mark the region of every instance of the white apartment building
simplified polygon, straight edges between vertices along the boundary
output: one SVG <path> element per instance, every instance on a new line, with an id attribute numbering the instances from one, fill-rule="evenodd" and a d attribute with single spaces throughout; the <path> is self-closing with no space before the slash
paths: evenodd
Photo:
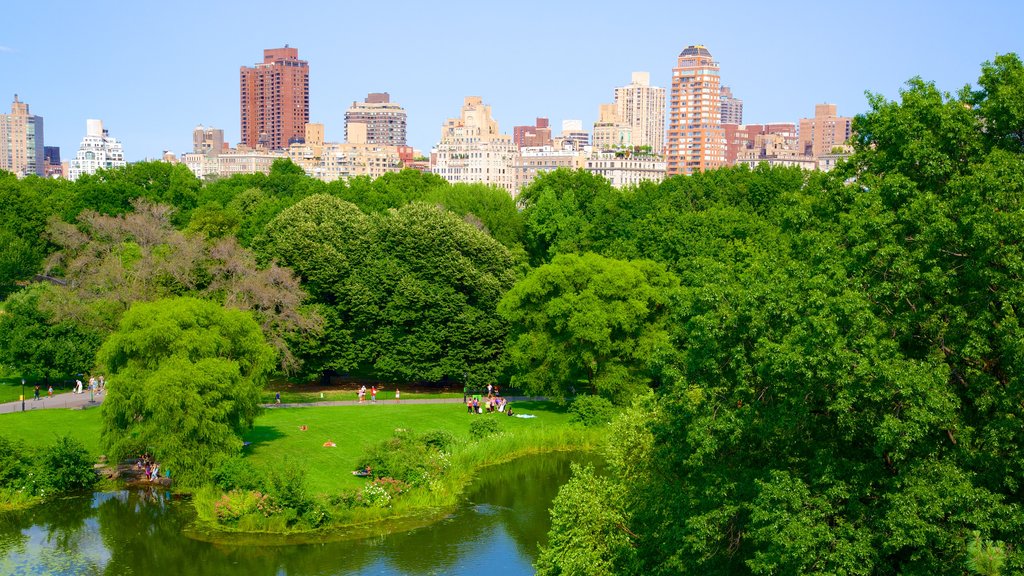
<path id="1" fill-rule="evenodd" d="M 590 172 L 604 177 L 610 181 L 613 186 L 618 188 L 636 185 L 643 181 L 659 182 L 665 179 L 666 173 L 666 162 L 658 155 L 639 155 L 626 153 L 604 152 L 596 152 L 586 163 L 585 169 Z"/>
<path id="2" fill-rule="evenodd" d="M 87 133 L 81 143 L 75 158 L 70 162 L 69 173 L 69 180 L 77 180 L 82 174 L 92 174 L 101 168 L 108 169 L 126 166 L 122 145 L 117 139 L 110 137 L 107 130 L 103 128 L 102 120 L 87 119 Z"/>
<path id="3" fill-rule="evenodd" d="M 492 117 L 490 106 L 484 105 L 480 97 L 471 96 L 465 98 L 460 118 L 448 119 L 442 129 L 441 140 L 431 153 L 431 171 L 452 183 L 480 183 L 500 186 L 514 197 L 517 193 L 512 165 L 517 152 L 512 136 L 499 133 L 498 124 Z"/>

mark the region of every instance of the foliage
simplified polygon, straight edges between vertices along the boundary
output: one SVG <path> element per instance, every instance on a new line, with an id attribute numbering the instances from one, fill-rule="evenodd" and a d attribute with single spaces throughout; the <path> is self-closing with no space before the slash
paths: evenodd
<path id="1" fill-rule="evenodd" d="M 44 379 L 44 384 L 50 381 L 90 372 L 93 366 L 95 354 L 101 344 L 104 333 L 100 330 L 70 318 L 63 317 L 49 308 L 48 303 L 58 298 L 61 291 L 60 287 L 43 284 L 38 284 L 7 297 L 0 310 L 0 333 L 5 334 L 0 340 L 0 363 L 12 366 L 26 377 Z"/>
<path id="2" fill-rule="evenodd" d="M 211 476 L 212 481 L 216 486 L 225 491 L 238 490 L 254 490 L 264 487 L 267 480 L 266 476 L 252 465 L 251 461 L 240 456 L 233 456 L 222 461 L 214 470 Z"/>
<path id="3" fill-rule="evenodd" d="M 284 466 L 271 471 L 268 476 L 269 484 L 268 491 L 276 505 L 286 510 L 294 510 L 297 516 L 304 516 L 315 503 L 308 492 L 303 468 L 293 462 L 286 461 Z"/>
<path id="4" fill-rule="evenodd" d="M 1006 559 L 1005 548 L 1003 542 L 994 542 L 990 540 L 982 540 L 979 531 L 973 531 L 973 538 L 969 540 L 967 547 L 967 557 L 966 565 L 968 569 L 980 576 L 998 576 L 1002 573 L 1002 569 Z"/>
<path id="5" fill-rule="evenodd" d="M 632 568 L 636 552 L 633 547 L 639 538 L 625 526 L 626 516 L 621 508 L 621 497 L 616 484 L 596 474 L 592 467 L 581 467 L 573 463 L 573 475 L 569 482 L 560 489 L 552 507 L 552 524 L 546 546 L 541 547 L 535 566 L 539 576 L 554 576 L 564 574 L 602 576 L 622 574 Z"/>
<path id="6" fill-rule="evenodd" d="M 607 179 L 581 169 L 575 170 L 559 169 L 539 176 L 520 192 L 519 201 L 523 208 L 524 229 L 526 248 L 531 264 L 536 266 L 550 261 L 557 254 L 561 254 L 587 251 L 595 216 L 607 197 L 614 196 L 615 192 Z"/>
<path id="7" fill-rule="evenodd" d="M 7 438 L 0 435 L 0 488 L 14 488 L 22 485 L 32 468 L 33 459 L 31 455 L 21 446 L 12 442 Z"/>
<path id="8" fill-rule="evenodd" d="M 470 422 L 469 429 L 469 433 L 472 438 L 479 439 L 494 435 L 499 433 L 500 429 L 498 422 L 495 418 L 482 418 L 475 418 Z"/>
<path id="9" fill-rule="evenodd" d="M 81 443 L 69 436 L 61 436 L 54 445 L 40 453 L 38 464 L 38 484 L 43 490 L 61 492 L 90 488 L 97 482 L 98 478 L 93 466 L 95 459 L 88 452 Z"/>
<path id="10" fill-rule="evenodd" d="M 214 303 L 188 298 L 178 298 L 134 305 L 122 318 L 119 329 L 109 337 L 99 352 L 99 360 L 109 373 L 107 398 L 102 406 L 103 424 L 102 440 L 111 459 L 122 459 L 147 450 L 185 486 L 204 482 L 220 458 L 237 452 L 241 446 L 239 434 L 250 426 L 258 412 L 259 392 L 272 363 L 273 355 L 255 322 L 244 312 L 226 309 Z"/>
<path id="11" fill-rule="evenodd" d="M 506 352 L 517 372 L 512 381 L 532 393 L 571 396 L 579 391 L 608 397 L 619 403 L 627 402 L 641 387 L 658 384 L 670 368 L 673 351 L 667 328 L 672 299 L 679 281 L 661 265 L 648 261 L 619 261 L 593 254 L 575 255 L 557 255 L 551 262 L 532 271 L 505 296 L 497 310 L 512 327 Z"/>
<path id="12" fill-rule="evenodd" d="M 322 194 L 305 199 L 276 217 L 258 243 L 263 254 L 295 269 L 307 284 L 326 323 L 322 336 L 298 344 L 311 371 L 331 369 L 341 373 L 355 372 L 393 381 L 437 381 L 466 374 L 477 382 L 494 378 L 500 368 L 501 349 L 506 325 L 494 312 L 498 300 L 515 280 L 515 260 L 506 248 L 454 215 L 424 204 L 412 204 L 380 214 L 365 216 L 356 206 Z"/>
<path id="13" fill-rule="evenodd" d="M 390 439 L 366 448 L 359 461 L 359 469 L 369 467 L 374 478 L 390 478 L 412 486 L 424 485 L 444 472 L 448 466 L 445 452 L 436 445 L 437 435 L 416 436 L 405 429 L 396 430 Z"/>
<path id="14" fill-rule="evenodd" d="M 58 317 L 71 319 L 107 334 L 116 326 L 121 313 L 134 303 L 169 297 L 191 295 L 220 301 L 231 307 L 254 312 L 267 338 L 278 352 L 279 365 L 286 370 L 297 368 L 297 363 L 285 340 L 290 333 L 318 329 L 317 317 L 305 315 L 298 309 L 304 294 L 296 278 L 287 270 L 274 265 L 259 268 L 252 254 L 230 236 L 208 242 L 199 236 L 182 234 L 171 226 L 171 207 L 135 200 L 133 212 L 118 216 L 106 216 L 89 210 L 80 214 L 78 227 L 53 219 L 48 232 L 61 250 L 50 256 L 46 271 L 63 274 L 65 285 L 48 294 L 44 304 Z"/>
<path id="15" fill-rule="evenodd" d="M 571 420 L 580 423 L 585 426 L 601 426 L 607 424 L 612 421 L 617 412 L 612 403 L 607 399 L 599 396 L 585 395 L 580 395 L 573 399 L 569 407 L 569 411 Z"/>
<path id="16" fill-rule="evenodd" d="M 606 504 L 588 501 L 588 491 L 555 508 L 550 546 L 537 564 L 542 573 L 601 567 L 615 574 L 750 573 L 930 574 L 998 569 L 987 561 L 999 557 L 1007 571 L 1019 570 L 1024 560 L 1016 546 L 998 544 L 1024 538 L 1020 479 L 1024 474 L 1024 434 L 1019 424 L 1024 335 L 1018 316 L 1022 305 L 1024 167 L 1018 136 L 1024 77 L 1018 57 L 1007 54 L 984 66 L 979 90 L 944 95 L 930 83 L 914 78 L 895 103 L 870 94 L 871 111 L 855 119 L 854 156 L 835 173 L 795 177 L 787 172 L 726 170 L 639 188 L 603 205 L 614 212 L 592 218 L 616 226 L 577 242 L 609 254 L 656 259 L 678 273 L 681 285 L 668 327 L 679 356 L 677 376 L 665 380 L 643 410 L 638 404 L 614 422 L 608 453 L 614 476 L 592 491 L 607 490 Z M 602 532 L 581 534 L 583 527 L 608 525 L 579 517 L 592 506 L 608 511 L 630 544 L 610 547 Z"/>

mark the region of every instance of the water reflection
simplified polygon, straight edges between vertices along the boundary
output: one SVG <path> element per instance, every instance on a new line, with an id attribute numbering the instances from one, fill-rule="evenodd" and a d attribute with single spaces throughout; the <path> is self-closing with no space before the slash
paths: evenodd
<path id="1" fill-rule="evenodd" d="M 568 479 L 570 461 L 589 457 L 576 454 L 553 454 L 523 458 L 482 472 L 458 510 L 441 521 L 416 530 L 353 541 L 281 546 L 248 546 L 203 542 L 182 536 L 194 516 L 189 503 L 172 499 L 169 493 L 157 490 L 108 493 L 63 499 L 32 510 L 0 516 L 0 574 L 144 574 L 249 575 L 271 574 L 314 575 L 373 574 L 390 575 L 479 574 L 514 575 L 533 574 L 532 563 L 549 526 L 547 511 L 558 487 Z"/>

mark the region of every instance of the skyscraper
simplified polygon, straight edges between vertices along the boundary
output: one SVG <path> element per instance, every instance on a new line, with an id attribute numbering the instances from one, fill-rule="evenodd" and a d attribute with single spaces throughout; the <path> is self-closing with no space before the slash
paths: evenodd
<path id="1" fill-rule="evenodd" d="M 406 112 L 400 105 L 391 102 L 389 94 L 385 93 L 370 93 L 362 103 L 354 102 L 345 114 L 346 128 L 346 142 L 353 142 L 349 134 L 350 125 L 360 123 L 365 125 L 365 143 L 393 146 L 406 146 L 406 129 L 407 119 Z"/>
<path id="2" fill-rule="evenodd" d="M 630 128 L 633 146 L 649 146 L 654 154 L 662 154 L 665 134 L 665 88 L 650 86 L 650 74 L 646 72 L 633 72 L 630 85 L 615 88 L 615 104 L 618 118 Z M 595 132 L 595 146 L 597 136 Z"/>
<path id="3" fill-rule="evenodd" d="M 261 146 L 271 150 L 285 149 L 291 141 L 301 141 L 304 137 L 304 125 L 309 122 L 309 71 L 308 62 L 298 59 L 298 50 L 287 45 L 283 48 L 264 49 L 264 61 L 251 67 L 240 67 L 241 142 L 252 148 Z"/>
<path id="4" fill-rule="evenodd" d="M 10 114 L 0 114 L 0 169 L 22 176 L 31 174 L 44 175 L 44 145 L 43 118 L 29 114 L 29 105 L 20 101 L 15 93 Z"/>
<path id="5" fill-rule="evenodd" d="M 666 147 L 667 171 L 669 175 L 686 174 L 717 168 L 725 165 L 725 137 L 721 119 L 721 87 L 718 63 L 714 61 L 708 49 L 702 45 L 690 45 L 679 54 L 677 65 L 673 70 L 669 125 Z"/>

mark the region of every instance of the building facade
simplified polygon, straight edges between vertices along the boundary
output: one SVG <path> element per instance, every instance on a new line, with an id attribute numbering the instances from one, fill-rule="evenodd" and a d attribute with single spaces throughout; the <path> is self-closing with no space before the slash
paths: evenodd
<path id="1" fill-rule="evenodd" d="M 253 67 L 240 67 L 241 142 L 250 148 L 265 148 L 271 150 L 283 150 L 292 142 L 300 140 L 304 134 L 304 125 L 309 122 L 309 63 L 298 59 L 298 49 L 286 47 L 264 50 L 264 60 Z"/>
<path id="2" fill-rule="evenodd" d="M 126 166 L 122 145 L 117 139 L 110 137 L 108 131 L 103 128 L 102 120 L 90 119 L 87 122 L 87 134 L 83 139 L 74 159 L 70 162 L 68 176 L 69 180 L 76 180 L 84 174 L 92 174 L 101 169 L 109 169 Z"/>
<path id="3" fill-rule="evenodd" d="M 20 101 L 15 93 L 10 114 L 0 114 L 0 170 L 5 170 L 20 176 L 32 174 L 41 176 L 45 175 L 43 117 L 30 114 L 28 104 Z"/>
<path id="4" fill-rule="evenodd" d="M 371 93 L 361 102 L 354 102 L 345 114 L 346 130 L 346 142 L 353 142 L 349 135 L 354 124 L 362 124 L 365 129 L 365 143 L 372 144 L 394 146 L 406 146 L 407 112 L 399 105 L 390 101 L 390 94 L 385 93 Z"/>
<path id="5" fill-rule="evenodd" d="M 534 126 L 513 126 L 513 141 L 518 148 L 551 146 L 553 142 L 551 130 L 548 118 L 536 118 Z"/>
<path id="6" fill-rule="evenodd" d="M 607 152 L 596 152 L 587 160 L 585 170 L 608 179 L 614 187 L 634 186 L 644 181 L 660 182 L 666 177 L 666 162 L 657 154 L 639 154 Z"/>
<path id="7" fill-rule="evenodd" d="M 512 168 L 514 175 L 517 193 L 530 184 L 536 177 L 545 172 L 551 172 L 560 168 L 575 170 L 585 168 L 587 159 L 590 153 L 589 149 L 581 151 L 558 149 L 550 146 L 520 148 L 514 160 Z"/>
<path id="8" fill-rule="evenodd" d="M 619 115 L 617 104 L 600 104 L 598 119 L 594 124 L 593 131 L 593 148 L 597 151 L 606 151 L 627 148 L 631 148 L 634 144 L 634 133 L 631 126 Z"/>
<path id="9" fill-rule="evenodd" d="M 569 149 L 581 151 L 590 146 L 590 133 L 582 129 L 582 120 L 576 119 L 567 119 L 562 121 L 562 131 L 560 136 L 553 142 L 555 148 L 560 149 Z"/>
<path id="10" fill-rule="evenodd" d="M 651 86 L 649 72 L 633 72 L 630 85 L 615 88 L 615 102 L 616 112 L 620 120 L 630 128 L 632 146 L 647 146 L 655 154 L 663 154 L 665 127 L 666 93 L 664 88 Z M 597 147 L 597 135 L 595 130 L 594 139 Z"/>
<path id="11" fill-rule="evenodd" d="M 690 45 L 682 51 L 673 70 L 670 103 L 670 113 L 665 156 L 668 175 L 683 174 L 687 175 L 725 166 L 725 137 L 721 121 L 721 88 L 719 64 L 715 61 L 707 48 L 701 45 Z"/>
<path id="12" fill-rule="evenodd" d="M 743 100 L 734 97 L 729 87 L 722 86 L 721 91 L 721 120 L 722 124 L 734 124 L 739 125 L 743 124 Z"/>
<path id="13" fill-rule="evenodd" d="M 801 149 L 805 155 L 816 157 L 831 153 L 833 149 L 844 146 L 852 135 L 852 117 L 837 117 L 837 105 L 824 103 L 815 105 L 815 114 L 813 118 L 804 118 L 799 121 L 799 140 Z"/>
<path id="14" fill-rule="evenodd" d="M 193 130 L 193 152 L 205 154 L 220 154 L 225 148 L 224 133 L 222 129 L 207 127 L 200 125 Z"/>
<path id="15" fill-rule="evenodd" d="M 730 166 L 735 165 L 743 151 L 755 148 L 757 136 L 777 134 L 787 139 L 791 148 L 797 150 L 797 132 L 796 125 L 792 123 L 771 123 L 769 124 L 722 124 L 726 140 L 726 164 Z"/>
<path id="16" fill-rule="evenodd" d="M 516 193 L 512 164 L 516 153 L 516 147 L 511 136 L 500 133 L 497 122 L 492 118 L 490 105 L 483 105 L 481 97 L 471 96 L 465 98 L 460 117 L 448 119 L 442 128 L 441 141 L 431 153 L 431 171 L 452 183 L 482 183 L 501 187 L 514 197 Z"/>

